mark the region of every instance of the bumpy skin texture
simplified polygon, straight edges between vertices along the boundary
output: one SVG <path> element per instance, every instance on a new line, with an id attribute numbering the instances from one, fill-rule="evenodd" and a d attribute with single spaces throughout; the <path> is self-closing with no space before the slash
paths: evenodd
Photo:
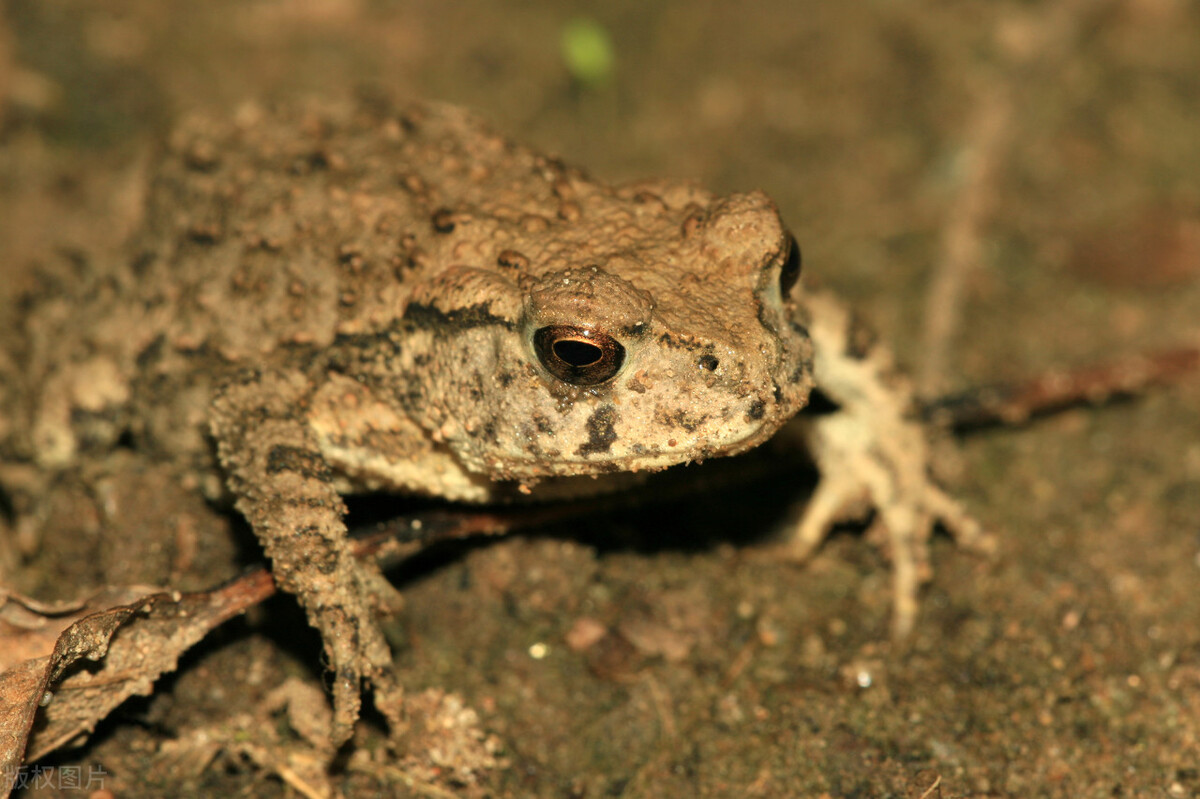
<path id="1" fill-rule="evenodd" d="M 761 193 L 718 198 L 684 183 L 609 187 L 538 153 L 508 143 L 456 108 L 415 105 L 396 115 L 349 112 L 254 116 L 230 126 L 197 121 L 180 128 L 153 178 L 145 233 L 110 298 L 70 312 L 85 359 L 63 365 L 61 342 L 42 342 L 54 357 L 33 358 L 45 408 L 36 414 L 31 451 L 41 464 L 55 467 L 137 423 L 140 442 L 169 454 L 208 451 L 201 437 L 211 388 L 241 368 L 296 371 L 309 377 L 318 410 L 308 414 L 341 478 L 459 498 L 488 499 L 499 481 L 654 468 L 710 455 L 735 453 L 763 441 L 804 404 L 811 384 L 811 350 L 803 332 L 793 329 L 778 283 L 791 243 L 771 202 Z M 619 376 L 598 385 L 578 386 L 551 377 L 534 353 L 533 332 L 557 324 L 581 325 L 614 336 L 626 350 Z M 82 406 L 93 412 L 86 426 L 74 418 Z M 396 427 L 395 441 L 379 436 Z"/>
<path id="2" fill-rule="evenodd" d="M 144 228 L 126 261 L 107 267 L 85 266 L 76 291 L 53 285 L 30 302 L 21 387 L 7 414 L 22 419 L 5 445 L 6 460 L 31 462 L 47 474 L 97 458 L 124 437 L 143 451 L 171 462 L 214 494 L 227 490 L 262 541 L 281 585 L 300 597 L 327 644 L 343 738 L 356 715 L 360 679 L 386 684 L 389 653 L 372 619 L 370 598 L 379 581 L 348 556 L 340 492 L 387 489 L 479 501 L 544 487 L 551 494 L 600 490 L 605 483 L 580 476 L 656 469 L 688 460 L 736 453 L 763 441 L 805 404 L 811 385 L 812 354 L 788 287 L 792 242 L 770 200 L 758 193 L 721 198 L 679 182 L 609 187 L 560 162 L 503 140 L 459 109 L 417 104 L 397 112 L 347 107 L 288 113 L 247 112 L 232 123 L 187 122 L 175 133 L 152 176 Z M 599 376 L 577 378 L 603 352 Z M 566 360 L 550 365 L 564 340 Z"/>
<path id="3" fill-rule="evenodd" d="M 91 468 L 120 441 L 169 464 L 211 496 L 228 495 L 262 541 L 279 584 L 299 597 L 323 638 L 335 677 L 336 739 L 349 737 L 363 680 L 391 692 L 389 651 L 374 621 L 374 600 L 387 595 L 382 579 L 349 555 L 341 494 L 356 491 L 406 491 L 468 501 L 592 492 L 617 486 L 622 475 L 745 450 L 770 437 L 807 402 L 816 367 L 843 411 L 806 430 L 822 468 L 847 470 L 827 487 L 799 532 L 794 551 L 803 555 L 848 506 L 863 501 L 880 506 L 899 566 L 919 563 L 932 520 L 958 512 L 926 479 L 923 433 L 904 418 L 906 394 L 895 389 L 886 362 L 857 352 L 837 305 L 794 288 L 798 254 L 771 201 L 759 192 L 718 198 L 689 184 L 659 182 L 612 187 L 493 133 L 458 108 L 414 104 L 401 110 L 347 106 L 277 113 L 248 108 L 234 122 L 189 121 L 176 131 L 153 173 L 144 225 L 127 258 L 108 266 L 88 264 L 29 300 L 12 388 L 0 412 L 8 432 L 0 451 L 8 467 L 10 494 L 37 494 L 28 475 Z M 901 600 L 915 595 L 915 577 L 897 591 Z"/>

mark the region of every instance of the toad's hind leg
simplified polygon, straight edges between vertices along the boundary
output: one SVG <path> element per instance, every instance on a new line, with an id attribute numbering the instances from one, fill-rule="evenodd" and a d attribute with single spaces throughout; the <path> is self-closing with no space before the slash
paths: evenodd
<path id="1" fill-rule="evenodd" d="M 346 508 L 332 481 L 332 475 L 303 416 L 309 393 L 307 380 L 302 375 L 285 373 L 245 373 L 221 387 L 212 404 L 211 428 L 237 509 L 246 517 L 271 560 L 274 578 L 280 587 L 299 598 L 312 625 L 319 629 L 333 677 L 334 721 L 332 737 L 336 746 L 348 739 L 359 714 L 364 679 L 374 685 L 377 692 L 393 690 L 390 651 L 375 620 L 370 596 L 379 594 L 383 578 L 374 567 L 361 564 L 351 554 L 344 518 Z"/>
<path id="2" fill-rule="evenodd" d="M 835 412 L 797 420 L 797 428 L 821 473 L 820 482 L 790 542 L 791 556 L 802 560 L 821 542 L 832 525 L 869 507 L 876 510 L 875 532 L 882 533 L 892 559 L 894 588 L 893 635 L 901 639 L 911 631 L 918 608 L 917 597 L 920 586 L 929 577 L 928 540 L 935 523 L 941 523 L 962 546 L 988 552 L 994 545 L 992 540 L 963 508 L 934 483 L 929 473 L 930 455 L 925 428 L 911 416 L 911 394 L 905 381 L 893 370 L 890 355 L 883 347 L 863 347 L 850 314 L 830 296 L 818 292 L 809 296 L 805 306 L 807 325 L 814 344 L 814 376 L 817 386 L 838 407 Z"/>

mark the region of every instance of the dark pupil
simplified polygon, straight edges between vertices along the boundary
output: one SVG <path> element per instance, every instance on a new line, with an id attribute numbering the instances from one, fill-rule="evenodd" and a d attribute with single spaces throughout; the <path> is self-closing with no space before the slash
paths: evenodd
<path id="1" fill-rule="evenodd" d="M 781 293 L 786 298 L 797 282 L 801 272 L 801 251 L 794 238 L 789 235 L 787 257 L 781 268 L 779 281 Z"/>
<path id="2" fill-rule="evenodd" d="M 573 339 L 555 341 L 553 345 L 554 354 L 563 361 L 572 366 L 578 368 L 589 366 L 599 361 L 603 356 L 602 348 L 586 342 Z"/>
<path id="3" fill-rule="evenodd" d="M 543 367 L 557 379 L 576 386 L 595 386 L 612 379 L 620 370 L 625 358 L 625 350 L 621 343 L 605 332 L 586 327 L 567 324 L 546 326 L 535 330 L 533 337 L 534 350 Z"/>

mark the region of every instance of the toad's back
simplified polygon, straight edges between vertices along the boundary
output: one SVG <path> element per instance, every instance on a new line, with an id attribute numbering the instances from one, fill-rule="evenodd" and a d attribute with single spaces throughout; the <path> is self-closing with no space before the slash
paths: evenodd
<path id="1" fill-rule="evenodd" d="M 412 284 L 440 257 L 438 232 L 454 226 L 449 209 L 506 205 L 525 218 L 554 216 L 558 207 L 552 185 L 567 176 L 564 167 L 495 136 L 458 108 L 420 105 L 389 116 L 342 108 L 273 112 L 247 107 L 234 122 L 190 119 L 177 128 L 152 172 L 143 225 L 124 259 L 73 264 L 65 274 L 47 274 L 25 305 L 5 408 L 10 451 L 49 467 L 68 466 L 80 453 L 105 449 L 126 431 L 165 456 L 173 451 L 208 449 L 201 432 L 212 382 L 233 367 L 310 361 L 340 334 L 384 328 L 402 311 Z"/>
<path id="2" fill-rule="evenodd" d="M 17 388 L 5 414 L 14 421 L 7 449 L 51 469 L 67 467 L 83 453 L 103 451 L 124 435 L 161 457 L 210 460 L 205 417 L 214 382 L 238 368 L 325 368 L 339 341 L 393 330 L 413 298 L 434 311 L 435 324 L 459 325 L 465 314 L 487 308 L 487 319 L 516 318 L 521 307 L 499 308 L 502 293 L 515 285 L 527 292 L 541 276 L 598 264 L 644 295 L 676 347 L 708 345 L 725 353 L 760 351 L 761 302 L 750 274 L 747 290 L 730 291 L 738 271 L 761 271 L 784 235 L 769 201 L 757 194 L 731 197 L 718 215 L 735 234 L 693 238 L 688 250 L 679 240 L 713 211 L 714 197 L 685 183 L 615 187 L 590 181 L 579 171 L 498 136 L 459 108 L 420 104 L 397 113 L 354 106 L 276 113 L 249 107 L 231 122 L 190 119 L 173 134 L 151 178 L 144 225 L 123 262 L 82 265 L 69 279 L 49 285 L 28 303 Z M 796 410 L 808 388 L 795 364 L 796 396 L 780 402 L 780 417 Z M 458 264 L 472 268 L 439 281 Z"/>

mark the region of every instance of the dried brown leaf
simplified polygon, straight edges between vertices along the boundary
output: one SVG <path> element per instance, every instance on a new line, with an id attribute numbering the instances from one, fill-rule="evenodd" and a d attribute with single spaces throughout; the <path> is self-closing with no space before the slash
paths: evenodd
<path id="1" fill-rule="evenodd" d="M 47 606 L 13 595 L 5 595 L 0 610 L 0 756 L 0 796 L 7 796 L 24 756 L 32 761 L 93 730 L 96 724 L 129 696 L 150 694 L 155 679 L 176 667 L 179 657 L 213 628 L 274 593 L 274 584 L 266 571 L 257 571 L 210 592 L 184 594 L 143 587 L 108 589 L 80 604 Z"/>

